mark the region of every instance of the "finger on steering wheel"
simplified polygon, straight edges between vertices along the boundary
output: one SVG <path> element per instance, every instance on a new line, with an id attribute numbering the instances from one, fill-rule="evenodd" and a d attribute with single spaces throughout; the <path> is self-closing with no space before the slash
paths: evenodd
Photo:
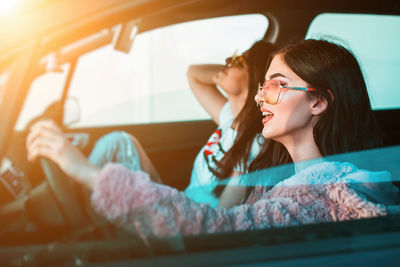
<path id="1" fill-rule="evenodd" d="M 47 130 L 52 132 L 55 134 L 62 135 L 63 133 L 63 132 L 59 126 L 52 120 L 48 119 L 43 119 L 45 120 L 41 120 L 33 125 L 31 128 L 31 131 L 39 128 L 40 129 L 47 129 Z"/>
<path id="2" fill-rule="evenodd" d="M 28 151 L 28 159 L 33 160 L 39 156 L 43 156 L 47 157 L 51 159 L 61 150 L 67 141 L 59 130 L 58 127 L 54 127 L 51 123 L 44 122 L 39 124 L 38 124 L 33 127 L 27 138 L 27 142 L 26 146 Z"/>

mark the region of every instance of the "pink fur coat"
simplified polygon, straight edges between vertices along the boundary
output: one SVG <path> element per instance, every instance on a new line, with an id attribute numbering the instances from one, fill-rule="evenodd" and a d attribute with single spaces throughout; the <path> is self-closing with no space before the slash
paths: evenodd
<path id="1" fill-rule="evenodd" d="M 91 199 L 93 205 L 96 211 L 118 225 L 132 231 L 139 231 L 142 236 L 163 236 L 188 235 L 257 229 L 347 220 L 387 215 L 386 205 L 369 201 L 364 192 L 354 189 L 350 185 L 354 183 L 362 184 L 369 183 L 374 179 L 390 180 L 390 175 L 386 172 L 374 173 L 357 169 L 354 165 L 348 163 L 330 162 L 323 162 L 311 166 L 277 184 L 270 190 L 261 194 L 256 194 L 245 204 L 234 207 L 228 210 L 221 208 L 212 208 L 207 204 L 196 203 L 186 197 L 184 193 L 168 186 L 151 182 L 147 174 L 140 171 L 130 171 L 120 164 L 110 163 L 103 168 L 95 184 Z"/>

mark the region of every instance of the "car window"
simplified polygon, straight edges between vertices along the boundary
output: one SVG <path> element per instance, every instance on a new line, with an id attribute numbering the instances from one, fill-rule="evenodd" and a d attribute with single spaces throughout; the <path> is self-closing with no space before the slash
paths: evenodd
<path id="1" fill-rule="evenodd" d="M 36 78 L 32 83 L 17 121 L 15 128 L 17 130 L 21 130 L 25 129 L 27 125 L 31 120 L 40 115 L 47 109 L 51 108 L 51 105 L 60 99 L 62 94 L 67 76 L 69 65 L 65 63 L 58 71 L 54 72 L 49 72 L 42 75 Z"/>
<path id="2" fill-rule="evenodd" d="M 190 91 L 186 76 L 187 69 L 191 64 L 210 63 L 224 64 L 225 58 L 232 55 L 236 50 L 240 53 L 246 50 L 257 40 L 262 39 L 267 29 L 268 23 L 267 19 L 264 15 L 253 14 L 218 18 L 195 21 L 174 25 L 142 33 L 137 35 L 129 55 L 113 49 L 112 45 L 103 47 L 80 57 L 71 84 L 69 95 L 78 98 L 81 110 L 80 121 L 72 127 L 101 126 L 189 120 L 209 119 L 208 115 L 197 102 Z"/>
<path id="3" fill-rule="evenodd" d="M 400 87 L 397 80 L 398 75 L 400 72 L 400 55 L 399 51 L 400 43 L 400 16 L 378 15 L 342 14 L 321 14 L 314 19 L 305 38 L 333 37 L 333 41 L 337 38 L 354 52 L 360 62 L 366 81 L 373 109 L 379 109 L 400 108 Z"/>

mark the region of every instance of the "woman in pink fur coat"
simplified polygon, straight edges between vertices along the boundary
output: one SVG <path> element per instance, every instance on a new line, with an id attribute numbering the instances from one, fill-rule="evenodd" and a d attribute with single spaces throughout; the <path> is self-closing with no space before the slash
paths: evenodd
<path id="1" fill-rule="evenodd" d="M 242 204 L 229 208 L 212 208 L 208 205 L 195 203 L 174 188 L 152 182 L 147 173 L 139 171 L 133 172 L 118 164 L 110 163 L 100 169 L 90 164 L 84 156 L 65 139 L 60 129 L 51 121 L 40 121 L 33 126 L 27 139 L 28 159 L 32 161 L 41 156 L 53 160 L 73 179 L 85 185 L 92 190 L 92 204 L 97 211 L 113 222 L 133 231 L 139 231 L 142 235 L 168 236 L 255 229 L 365 218 L 386 215 L 388 205 L 395 204 L 392 195 L 397 195 L 397 189 L 391 185 L 389 173 L 364 171 L 349 163 L 324 161 L 323 156 L 379 147 L 380 143 L 365 84 L 358 62 L 348 50 L 339 45 L 321 40 L 304 40 L 286 46 L 276 51 L 265 76 L 266 81 L 260 87 L 255 99 L 263 115 L 263 135 L 268 141 L 250 167 L 253 171 L 284 164 L 294 167 L 292 173 L 276 177 L 260 176 L 261 185 L 239 191 L 242 195 Z M 229 188 L 235 188 L 232 192 L 238 192 L 234 185 L 229 186 L 224 197 L 229 197 Z M 384 182 L 384 186 L 369 186 L 377 181 Z"/>

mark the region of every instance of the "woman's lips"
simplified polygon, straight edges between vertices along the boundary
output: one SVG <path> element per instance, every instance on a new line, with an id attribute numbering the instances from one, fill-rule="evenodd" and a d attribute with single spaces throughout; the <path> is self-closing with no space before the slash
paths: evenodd
<path id="1" fill-rule="evenodd" d="M 268 124 L 268 121 L 272 119 L 272 116 L 267 116 L 262 119 L 262 123 L 265 125 L 267 122 Z"/>
<path id="2" fill-rule="evenodd" d="M 262 107 L 260 108 L 262 109 L 260 109 L 262 113 L 263 117 L 262 122 L 264 125 L 270 121 L 273 117 L 274 115 L 271 111 L 267 110 Z"/>

